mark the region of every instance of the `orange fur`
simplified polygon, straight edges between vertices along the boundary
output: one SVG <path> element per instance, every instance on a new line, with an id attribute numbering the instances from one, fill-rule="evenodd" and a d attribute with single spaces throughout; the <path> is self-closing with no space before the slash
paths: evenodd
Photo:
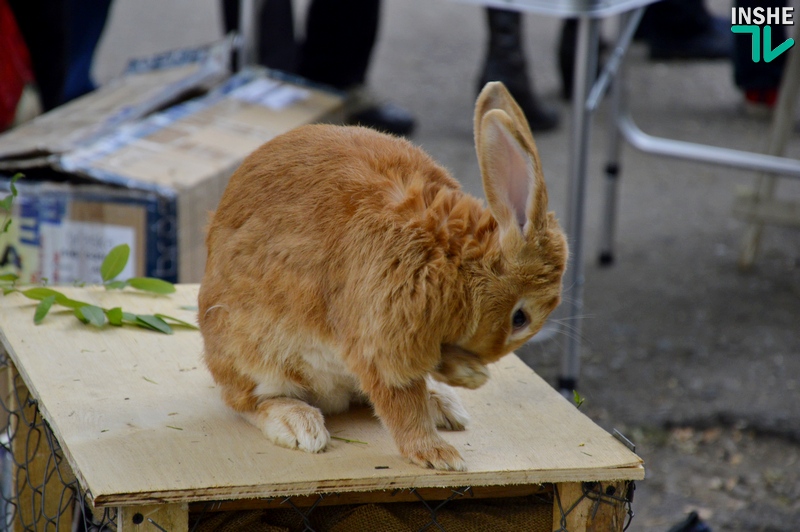
<path id="1" fill-rule="evenodd" d="M 330 413 L 345 410 L 351 400 L 367 398 L 405 456 L 420 465 L 442 469 L 464 469 L 459 453 L 438 435 L 435 424 L 462 430 L 465 417 L 449 410 L 459 410 L 456 394 L 438 396 L 426 379 L 432 377 L 446 384 L 475 388 L 489 378 L 485 366 L 521 345 L 537 332 L 559 301 L 567 253 L 566 240 L 553 214 L 547 212 L 547 195 L 536 148 L 522 114 L 501 83 L 487 84 L 476 105 L 476 144 L 489 206 L 462 192 L 458 183 L 426 154 L 408 142 L 363 128 L 322 125 L 304 126 L 273 139 L 248 157 L 231 179 L 211 223 L 207 237 L 208 259 L 200 293 L 200 324 L 205 343 L 205 360 L 227 403 L 257 425 L 276 443 L 315 452 L 327 442 L 327 433 L 314 412 Z M 295 399 L 312 409 L 301 413 L 284 405 L 276 410 L 275 399 Z M 512 316 L 520 308 L 529 322 L 515 331 Z M 290 436 L 297 430 L 311 432 L 308 438 Z"/>

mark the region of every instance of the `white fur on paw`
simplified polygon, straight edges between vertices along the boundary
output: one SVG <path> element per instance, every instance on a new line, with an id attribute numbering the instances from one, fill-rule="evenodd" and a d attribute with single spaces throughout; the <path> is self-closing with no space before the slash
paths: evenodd
<path id="1" fill-rule="evenodd" d="M 260 419 L 260 423 L 256 423 L 268 438 L 278 445 L 292 449 L 298 449 L 308 452 L 316 453 L 324 450 L 329 442 L 330 437 L 324 423 L 324 417 L 318 409 L 309 405 L 276 405 L 269 409 L 268 414 Z"/>
<path id="2" fill-rule="evenodd" d="M 470 419 L 468 414 L 462 404 L 459 397 L 453 389 L 446 385 L 428 378 L 429 400 L 430 410 L 433 419 L 437 427 L 442 429 L 458 431 L 464 430 Z"/>

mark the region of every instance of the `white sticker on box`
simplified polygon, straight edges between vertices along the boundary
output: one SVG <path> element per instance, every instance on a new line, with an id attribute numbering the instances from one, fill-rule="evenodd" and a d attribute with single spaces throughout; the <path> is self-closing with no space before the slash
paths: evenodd
<path id="1" fill-rule="evenodd" d="M 280 110 L 290 106 L 309 97 L 311 93 L 307 90 L 299 87 L 289 85 L 270 79 L 259 79 L 248 83 L 238 88 L 231 92 L 231 96 L 238 100 L 267 107 L 274 110 Z"/>
<path id="2" fill-rule="evenodd" d="M 124 270 L 117 278 L 123 280 L 135 276 L 136 251 L 136 241 L 135 230 L 130 227 L 68 220 L 64 220 L 59 224 L 43 223 L 41 229 L 41 274 L 50 284 L 79 282 L 94 283 L 101 283 L 100 267 L 107 253 L 115 246 L 127 243 L 131 249 L 131 254 Z"/>

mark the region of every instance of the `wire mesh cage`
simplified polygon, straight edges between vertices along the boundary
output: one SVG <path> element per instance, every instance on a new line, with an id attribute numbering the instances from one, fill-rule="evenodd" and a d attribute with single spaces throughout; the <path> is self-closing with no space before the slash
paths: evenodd
<path id="1" fill-rule="evenodd" d="M 109 530 L 116 519 L 113 510 L 92 511 L 87 503 L 87 494 L 81 488 L 65 459 L 58 441 L 40 414 L 37 401 L 33 398 L 22 378 L 15 370 L 5 353 L 0 349 L 0 388 L 5 392 L 0 395 L 0 421 L 4 426 L 0 440 L 1 487 L 0 494 L 0 522 L 3 530 L 39 530 L 98 532 Z"/>

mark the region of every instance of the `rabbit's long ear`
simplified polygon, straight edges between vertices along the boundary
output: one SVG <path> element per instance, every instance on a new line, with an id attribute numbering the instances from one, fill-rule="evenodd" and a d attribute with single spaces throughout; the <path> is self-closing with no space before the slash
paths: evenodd
<path id="1" fill-rule="evenodd" d="M 521 133 L 532 146 L 537 159 L 536 148 L 527 120 L 522 110 L 502 82 L 488 82 L 481 91 L 476 101 L 474 119 L 474 131 L 476 146 L 479 150 L 480 135 L 483 117 L 493 109 L 499 109 L 505 111 L 513 121 L 515 125 L 515 129 Z"/>
<path id="2" fill-rule="evenodd" d="M 546 228 L 547 222 L 547 192 L 538 155 L 529 131 L 520 131 L 517 122 L 502 109 L 490 109 L 482 117 L 476 142 L 484 189 L 490 210 L 498 223 L 502 236 L 513 230 L 519 231 L 521 235 L 530 235 L 531 230 L 538 232 Z"/>

